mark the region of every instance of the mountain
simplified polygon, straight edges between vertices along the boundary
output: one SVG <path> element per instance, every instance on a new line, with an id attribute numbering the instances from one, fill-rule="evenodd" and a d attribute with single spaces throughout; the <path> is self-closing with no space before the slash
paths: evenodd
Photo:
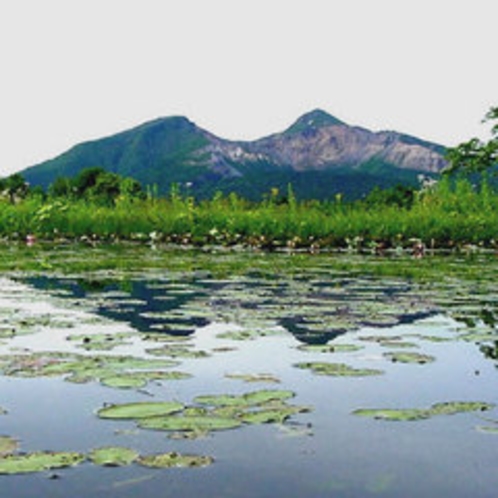
<path id="1" fill-rule="evenodd" d="M 365 194 L 375 186 L 386 187 L 401 183 L 415 183 L 420 174 L 437 175 L 446 164 L 444 157 L 444 147 L 393 131 L 373 132 L 363 128 L 349 125 L 321 110 L 314 110 L 302 116 L 286 130 L 254 141 L 233 141 L 222 139 L 197 126 L 185 117 L 179 116 L 156 119 L 129 130 L 104 138 L 80 144 L 55 158 L 21 171 L 28 182 L 45 188 L 59 176 L 74 176 L 83 168 L 98 166 L 124 176 L 131 176 L 145 185 L 156 185 L 160 193 L 167 193 L 174 182 L 200 198 L 211 196 L 217 191 L 229 192 L 234 191 L 248 198 L 258 199 L 274 187 L 285 193 L 290 183 L 299 198 L 330 198 L 339 192 L 350 198 L 357 198 Z"/>

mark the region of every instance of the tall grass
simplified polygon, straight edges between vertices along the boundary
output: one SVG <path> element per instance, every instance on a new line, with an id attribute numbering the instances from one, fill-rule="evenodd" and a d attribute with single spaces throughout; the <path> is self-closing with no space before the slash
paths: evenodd
<path id="1" fill-rule="evenodd" d="M 11 239 L 24 238 L 30 234 L 42 239 L 140 240 L 199 245 L 227 245 L 244 244 L 265 248 L 329 247 L 381 249 L 391 247 L 408 247 L 417 241 L 428 246 L 449 247 L 477 244 L 494 247 L 498 242 L 498 193 L 484 180 L 478 189 L 464 179 L 453 181 L 443 178 L 436 186 L 427 191 L 418 192 L 412 204 L 408 207 L 382 203 L 371 204 L 364 202 L 344 203 L 339 199 L 326 202 L 311 201 L 298 202 L 291 196 L 284 203 L 272 194 L 262 203 L 251 203 L 233 195 L 225 196 L 218 194 L 208 201 L 195 202 L 193 198 L 174 195 L 167 199 L 120 199 L 112 206 L 81 200 L 29 198 L 15 204 L 0 200 L 0 236 Z"/>

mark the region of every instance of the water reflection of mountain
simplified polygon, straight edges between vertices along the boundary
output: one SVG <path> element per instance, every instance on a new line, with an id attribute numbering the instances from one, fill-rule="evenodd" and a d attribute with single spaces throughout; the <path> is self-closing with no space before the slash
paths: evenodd
<path id="1" fill-rule="evenodd" d="M 141 332 L 162 332 L 177 335 L 189 335 L 197 328 L 213 322 L 235 323 L 247 329 L 266 330 L 278 326 L 286 329 L 300 341 L 311 344 L 322 344 L 344 333 L 364 326 L 385 327 L 409 323 L 427 317 L 436 312 L 436 308 L 409 284 L 397 281 L 383 282 L 373 279 L 349 277 L 329 278 L 314 274 L 285 279 L 254 274 L 225 280 L 184 275 L 178 278 L 129 279 L 123 278 L 67 278 L 42 276 L 23 279 L 29 284 L 63 299 L 72 300 L 74 305 L 83 306 L 104 317 L 128 323 Z"/>
<path id="2" fill-rule="evenodd" d="M 174 311 L 178 309 L 200 294 L 189 288 L 189 292 L 178 291 L 174 293 L 164 285 L 157 283 L 153 285 L 141 280 L 86 279 L 38 277 L 28 279 L 24 281 L 37 288 L 45 290 L 59 298 L 71 300 L 76 305 L 80 305 L 100 315 L 113 320 L 129 323 L 132 327 L 141 332 L 164 332 L 180 335 L 187 335 L 193 332 L 195 328 L 209 323 L 207 319 L 198 316 L 189 318 L 174 315 Z"/>

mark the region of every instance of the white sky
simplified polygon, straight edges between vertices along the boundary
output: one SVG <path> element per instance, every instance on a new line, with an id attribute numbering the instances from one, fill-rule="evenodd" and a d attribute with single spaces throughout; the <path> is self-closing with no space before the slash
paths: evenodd
<path id="1" fill-rule="evenodd" d="M 0 4 L 0 177 L 55 156 L 80 142 L 113 134 L 159 116 L 184 115 L 202 127 L 226 139 L 254 139 L 283 130 L 302 114 L 319 107 L 347 122 L 375 130 L 392 129 L 451 146 L 477 135 L 485 136 L 487 128 L 479 122 L 490 107 L 498 105 L 498 66 L 496 25 L 498 1 L 494 0 L 4 0 Z"/>

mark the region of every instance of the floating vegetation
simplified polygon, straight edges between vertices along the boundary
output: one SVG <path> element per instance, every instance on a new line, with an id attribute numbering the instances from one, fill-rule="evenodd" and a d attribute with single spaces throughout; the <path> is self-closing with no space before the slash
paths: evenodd
<path id="1" fill-rule="evenodd" d="M 364 348 L 362 346 L 354 344 L 336 344 L 330 343 L 325 345 L 317 344 L 303 344 L 298 346 L 297 348 L 298 350 L 313 353 L 345 353 L 358 351 Z"/>
<path id="2" fill-rule="evenodd" d="M 186 342 L 190 340 L 190 336 L 169 334 L 165 332 L 150 332 L 142 335 L 144 341 L 157 342 L 163 343 L 164 342 L 168 343 L 172 342 L 174 343 L 178 343 Z"/>
<path id="3" fill-rule="evenodd" d="M 435 342 L 433 343 L 444 342 L 450 342 L 455 340 L 454 338 L 450 337 L 438 336 L 434 335 L 416 334 L 410 334 L 409 337 L 412 337 L 417 338 L 424 341 Z"/>
<path id="4" fill-rule="evenodd" d="M 482 433 L 489 434 L 498 435 L 498 427 L 496 426 L 486 426 L 480 425 L 476 427 L 476 429 L 477 431 Z"/>
<path id="5" fill-rule="evenodd" d="M 149 359 L 126 356 L 86 356 L 69 353 L 44 352 L 21 355 L 13 355 L 0 357 L 0 369 L 4 375 L 16 377 L 42 377 L 65 376 L 65 380 L 75 383 L 85 383 L 97 381 L 109 387 L 124 388 L 142 387 L 152 380 L 174 380 L 186 378 L 187 374 L 177 372 L 159 371 L 154 369 L 165 369 L 178 365 L 174 361 L 163 359 Z"/>
<path id="6" fill-rule="evenodd" d="M 491 410 L 494 406 L 493 404 L 482 402 L 446 402 L 442 403 L 437 403 L 426 409 L 359 409 L 354 411 L 353 414 L 361 416 L 368 417 L 380 420 L 399 421 L 413 421 L 427 419 L 434 416 L 445 415 L 452 415 L 460 413 Z"/>
<path id="7" fill-rule="evenodd" d="M 238 416 L 239 419 L 245 423 L 250 424 L 264 424 L 273 423 L 282 424 L 293 415 L 310 411 L 308 407 L 297 406 L 284 404 L 273 404 L 262 409 L 246 411 Z"/>
<path id="8" fill-rule="evenodd" d="M 117 404 L 107 406 L 99 410 L 97 414 L 100 418 L 107 419 L 141 419 L 151 417 L 156 417 L 169 415 L 183 410 L 184 405 L 176 402 L 135 402 L 137 403 Z"/>
<path id="9" fill-rule="evenodd" d="M 384 353 L 384 357 L 393 362 L 405 363 L 414 364 L 424 364 L 434 362 L 435 358 L 431 355 L 423 354 L 415 352 L 399 351 L 392 352 L 388 352 Z"/>
<path id="10" fill-rule="evenodd" d="M 204 395 L 196 397 L 194 401 L 200 404 L 215 406 L 234 407 L 246 407 L 262 405 L 271 402 L 285 400 L 294 397 L 295 394 L 291 391 L 279 390 L 261 390 L 239 395 Z"/>
<path id="11" fill-rule="evenodd" d="M 401 421 L 410 421 L 426 419 L 431 417 L 430 410 L 418 409 L 358 409 L 353 412 L 353 414 L 365 417 L 369 417 L 380 420 Z"/>
<path id="12" fill-rule="evenodd" d="M 359 338 L 361 341 L 379 343 L 377 344 L 383 345 L 386 343 L 400 342 L 404 342 L 404 338 L 398 335 L 393 336 L 385 335 L 370 335 L 368 336 L 360 336 Z"/>
<path id="13" fill-rule="evenodd" d="M 210 465 L 215 461 L 211 456 L 189 455 L 185 455 L 174 452 L 139 457 L 137 461 L 140 465 L 151 468 L 197 467 L 205 467 Z"/>
<path id="14" fill-rule="evenodd" d="M 19 441 L 9 436 L 0 436 L 0 456 L 3 456 L 8 455 L 13 453 L 18 450 L 19 445 Z"/>
<path id="15" fill-rule="evenodd" d="M 383 347 L 390 348 L 409 349 L 413 348 L 417 348 L 420 347 L 416 344 L 412 342 L 397 340 L 386 340 L 379 343 Z"/>
<path id="16" fill-rule="evenodd" d="M 489 342 L 493 342 L 498 341 L 498 334 L 490 332 L 475 332 L 473 333 L 463 334 L 458 337 L 464 341 L 478 343 Z"/>
<path id="17" fill-rule="evenodd" d="M 234 373 L 230 374 L 225 374 L 226 378 L 237 380 L 241 380 L 248 383 L 280 383 L 279 379 L 273 375 L 268 373 L 252 374 L 243 374 Z"/>
<path id="18" fill-rule="evenodd" d="M 191 375 L 183 372 L 173 371 L 154 371 L 152 372 L 126 372 L 119 374 L 101 378 L 100 383 L 107 387 L 124 389 L 133 388 L 141 388 L 146 386 L 151 381 L 160 381 L 183 380 L 191 377 Z"/>
<path id="19" fill-rule="evenodd" d="M 68 336 L 67 340 L 77 342 L 77 346 L 89 351 L 106 351 L 114 349 L 116 347 L 130 344 L 129 339 L 135 336 L 135 334 L 129 333 L 114 333 L 110 334 L 94 334 L 90 335 L 84 334 L 77 334 Z"/>
<path id="20" fill-rule="evenodd" d="M 310 411 L 310 407 L 291 405 L 284 402 L 294 396 L 294 392 L 279 390 L 261 390 L 238 395 L 207 395 L 195 397 L 194 405 L 187 406 L 174 402 L 141 402 L 106 406 L 99 410 L 97 414 L 100 418 L 117 420 L 122 419 L 131 419 L 135 420 L 139 428 L 146 429 L 171 432 L 170 438 L 179 439 L 192 439 L 205 436 L 211 432 L 238 428 L 243 424 L 284 423 L 291 415 Z"/>
<path id="21" fill-rule="evenodd" d="M 16 474 L 31 473 L 68 467 L 78 465 L 86 459 L 85 455 L 74 452 L 36 452 L 34 453 L 8 455 L 0 458 L 0 474 Z"/>
<path id="22" fill-rule="evenodd" d="M 365 368 L 355 368 L 345 364 L 339 363 L 317 362 L 302 362 L 294 365 L 296 368 L 311 370 L 314 374 L 327 376 L 346 377 L 359 377 L 380 375 L 384 373 L 382 370 Z"/>
<path id="23" fill-rule="evenodd" d="M 196 358 L 206 358 L 210 356 L 206 351 L 198 350 L 182 345 L 172 344 L 170 345 L 165 345 L 161 347 L 157 348 L 151 348 L 146 350 L 146 354 L 147 353 L 153 356 L 165 356 L 173 358 L 195 359 Z"/>
<path id="24" fill-rule="evenodd" d="M 139 454 L 135 450 L 124 447 L 103 447 L 92 450 L 88 456 L 89 460 L 96 465 L 117 467 L 118 466 L 124 466 L 129 465 L 134 462 L 139 458 Z"/>
<path id="25" fill-rule="evenodd" d="M 241 426 L 241 421 L 234 418 L 227 418 L 208 415 L 202 416 L 187 415 L 189 416 L 176 415 L 171 416 L 146 418 L 137 422 L 140 428 L 164 431 L 185 431 L 197 433 L 204 433 L 214 431 L 233 429 Z"/>

